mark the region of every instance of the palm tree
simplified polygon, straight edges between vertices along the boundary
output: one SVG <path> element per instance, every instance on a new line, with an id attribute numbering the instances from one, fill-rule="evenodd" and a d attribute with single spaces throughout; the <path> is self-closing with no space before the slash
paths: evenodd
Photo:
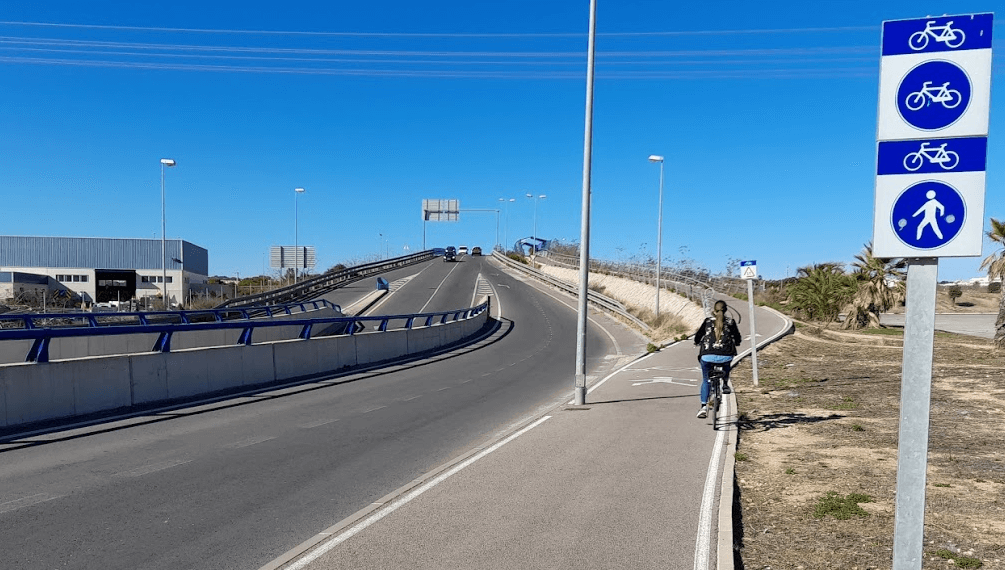
<path id="1" fill-rule="evenodd" d="M 845 328 L 860 328 L 865 326 L 880 327 L 879 314 L 886 311 L 905 298 L 906 286 L 904 269 L 906 262 L 901 259 L 880 258 L 873 256 L 872 242 L 865 244 L 861 253 L 855 256 L 856 261 L 852 264 L 855 270 L 854 275 L 857 286 L 845 319 Z"/>
<path id="2" fill-rule="evenodd" d="M 999 312 L 995 324 L 996 330 L 993 341 L 996 348 L 1005 350 L 1005 247 L 985 258 L 980 266 L 981 270 L 987 269 L 989 278 L 1002 280 L 1003 284 L 999 306 Z M 992 229 L 986 232 L 987 237 L 1000 246 L 1005 246 L 1005 223 L 994 218 L 990 219 Z"/>
<path id="3" fill-rule="evenodd" d="M 853 277 L 844 273 L 843 264 L 831 262 L 802 267 L 797 270 L 798 280 L 788 289 L 792 308 L 798 311 L 809 320 L 832 322 L 837 318 L 841 308 L 845 306 L 855 293 L 855 281 Z"/>

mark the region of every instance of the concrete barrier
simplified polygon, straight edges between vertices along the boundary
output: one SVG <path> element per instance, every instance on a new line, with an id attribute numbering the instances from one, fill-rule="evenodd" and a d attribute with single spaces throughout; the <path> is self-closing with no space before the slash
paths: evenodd
<path id="1" fill-rule="evenodd" d="M 389 361 L 437 349 L 461 341 L 478 333 L 488 322 L 488 310 L 470 319 L 408 330 L 360 333 L 352 336 L 319 337 L 259 343 L 174 350 L 167 353 L 151 352 L 52 360 L 47 363 L 19 363 L 0 365 L 0 427 L 10 427 L 160 402 L 167 402 L 227 390 L 310 377 L 353 367 Z"/>

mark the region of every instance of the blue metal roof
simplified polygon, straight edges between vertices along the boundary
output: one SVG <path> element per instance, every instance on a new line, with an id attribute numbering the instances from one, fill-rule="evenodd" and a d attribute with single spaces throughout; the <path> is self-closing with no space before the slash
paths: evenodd
<path id="1" fill-rule="evenodd" d="M 161 241 L 157 239 L 0 236 L 0 266 L 9 267 L 120 269 L 125 270 L 153 270 L 162 268 Z M 181 269 L 183 264 L 174 260 L 183 260 L 185 270 L 202 275 L 208 275 L 208 253 L 206 249 L 182 240 L 165 240 L 165 268 L 175 270 Z"/>

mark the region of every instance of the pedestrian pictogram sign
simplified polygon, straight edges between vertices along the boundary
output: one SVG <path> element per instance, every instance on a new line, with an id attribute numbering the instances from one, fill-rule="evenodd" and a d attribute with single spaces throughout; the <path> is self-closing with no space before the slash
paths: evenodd
<path id="1" fill-rule="evenodd" d="M 752 260 L 748 261 L 740 261 L 741 278 L 746 279 L 752 280 L 757 278 L 757 273 L 756 260 Z"/>
<path id="2" fill-rule="evenodd" d="M 883 32 L 877 138 L 877 172 L 874 217 L 873 254 L 879 257 L 954 257 L 977 256 L 982 254 L 986 158 L 991 75 L 991 39 L 994 19 L 991 13 L 885 22 Z"/>

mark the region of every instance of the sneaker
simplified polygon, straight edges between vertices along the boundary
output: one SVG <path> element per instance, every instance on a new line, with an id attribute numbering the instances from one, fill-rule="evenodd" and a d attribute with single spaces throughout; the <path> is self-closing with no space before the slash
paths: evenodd
<path id="1" fill-rule="evenodd" d="M 723 384 L 722 389 L 722 394 L 727 395 L 732 393 L 732 391 L 728 383 L 727 384 Z"/>
<path id="2" fill-rule="evenodd" d="M 707 407 L 706 405 L 702 405 L 698 412 L 696 417 L 699 418 L 706 418 L 707 416 Z"/>

